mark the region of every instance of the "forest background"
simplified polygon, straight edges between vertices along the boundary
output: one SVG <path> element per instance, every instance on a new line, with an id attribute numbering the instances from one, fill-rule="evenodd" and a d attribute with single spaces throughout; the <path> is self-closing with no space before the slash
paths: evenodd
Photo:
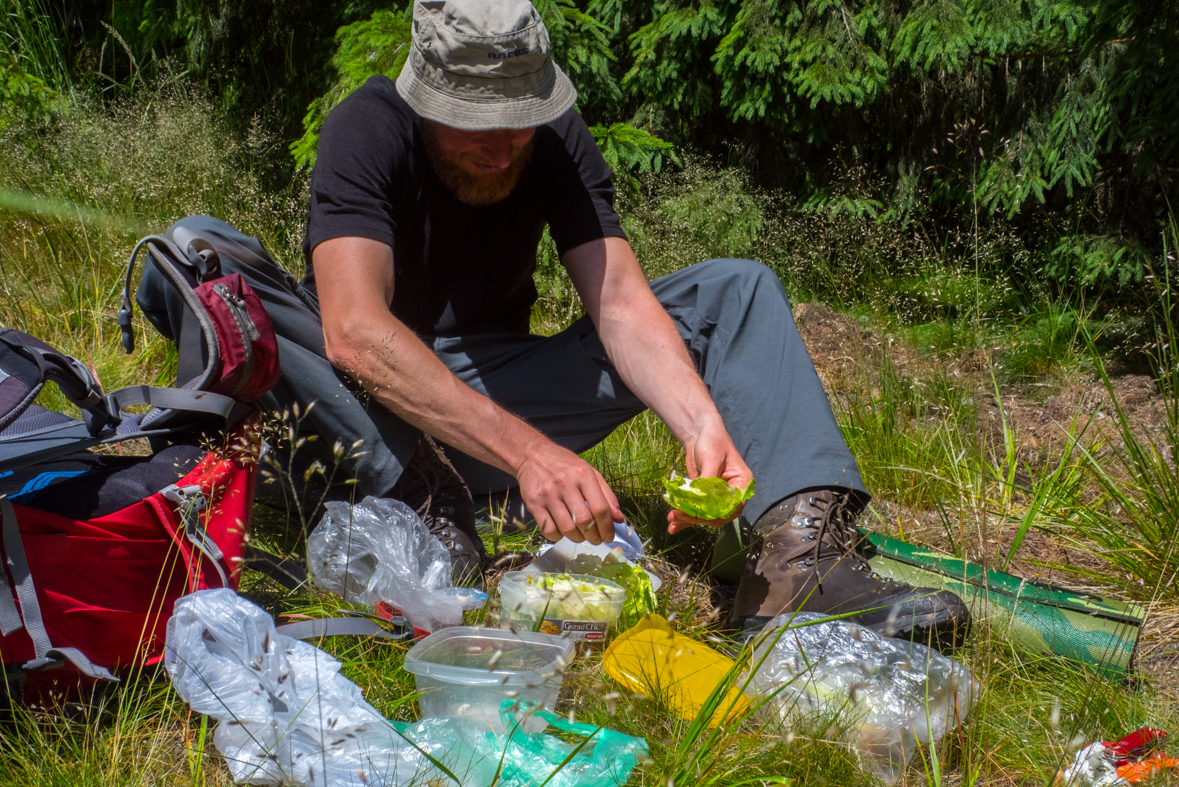
<path id="1" fill-rule="evenodd" d="M 992 566 L 1148 605 L 1136 683 L 1095 680 L 1087 669 L 1028 654 L 985 625 L 958 655 L 988 687 L 981 708 L 959 734 L 929 751 L 905 779 L 914 784 L 1047 784 L 1081 741 L 1114 738 L 1140 725 L 1179 727 L 1179 582 L 1179 502 L 1175 276 L 1175 199 L 1179 137 L 1179 7 L 1149 0 L 704 0 L 692 2 L 534 0 L 552 36 L 554 56 L 579 89 L 578 105 L 615 173 L 620 214 L 645 270 L 651 278 L 712 256 L 759 258 L 781 277 L 847 440 L 876 498 L 862 525 Z M 108 388 L 139 381 L 172 382 L 175 352 L 140 319 L 136 353 L 122 354 L 116 321 L 125 258 L 136 238 L 190 213 L 212 213 L 259 237 L 282 265 L 299 275 L 307 190 L 320 125 L 330 108 L 372 74 L 396 75 L 405 58 L 410 16 L 406 3 L 316 0 L 0 0 L 0 323 L 27 330 L 92 363 Z M 0 737 L 0 784 L 222 784 L 227 776 L 204 739 L 208 729 L 167 692 L 119 706 L 115 721 L 37 721 Z M 654 761 L 635 779 L 651 784 L 872 783 L 847 749 L 828 740 L 773 736 L 749 725 L 712 737 L 677 721 L 656 698 L 620 700 L 591 665 L 573 678 L 561 709 L 650 739 Z M 620 493 L 628 516 L 647 535 L 669 587 L 660 604 L 693 636 L 715 635 L 732 591 L 706 575 L 710 533 L 665 536 L 659 480 L 682 463 L 678 446 L 656 419 L 643 415 L 587 454 Z M 394 655 L 361 642 L 332 645 L 368 698 L 391 718 L 413 718 L 412 689 Z M 539 254 L 534 332 L 559 331 L 581 312 L 547 237 Z M 253 538 L 279 552 L 298 553 L 302 534 L 259 507 Z M 275 612 L 323 611 L 324 598 L 285 595 L 254 576 L 246 589 Z"/>
<path id="2" fill-rule="evenodd" d="M 1014 250 L 984 262 L 991 268 L 1023 270 L 1056 287 L 1109 291 L 1139 282 L 1157 253 L 1176 174 L 1179 74 L 1173 55 L 1179 40 L 1179 12 L 1165 3 L 1107 0 L 938 0 L 934 2 L 867 2 L 740 0 L 700 3 L 600 0 L 578 4 L 541 0 L 537 5 L 551 32 L 554 55 L 579 88 L 578 107 L 616 163 L 646 171 L 680 150 L 705 154 L 721 165 L 736 166 L 757 185 L 788 197 L 794 210 L 863 216 L 905 228 L 915 223 L 944 243 L 960 242 L 980 227 L 1007 226 L 1019 233 L 1030 265 Z M 397 73 L 403 61 L 409 10 L 371 2 L 245 0 L 234 3 L 199 0 L 48 4 L 12 2 L 8 51 L 0 53 L 0 99 L 26 123 L 51 119 L 57 98 L 89 84 L 108 98 L 132 92 L 138 83 L 182 78 L 205 87 L 219 114 L 237 128 L 259 121 L 284 141 L 298 139 L 291 158 L 274 150 L 279 178 L 313 162 L 316 131 L 327 109 L 371 73 Z M 647 133 L 675 145 L 662 149 Z"/>

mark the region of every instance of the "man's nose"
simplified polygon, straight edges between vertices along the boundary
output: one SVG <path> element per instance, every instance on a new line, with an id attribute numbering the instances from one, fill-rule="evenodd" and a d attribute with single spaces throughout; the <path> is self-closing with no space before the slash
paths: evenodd
<path id="1" fill-rule="evenodd" d="M 490 140 L 485 144 L 483 152 L 488 163 L 502 169 L 507 168 L 511 163 L 513 156 L 513 141 L 511 135 L 506 134 L 498 136 Z"/>

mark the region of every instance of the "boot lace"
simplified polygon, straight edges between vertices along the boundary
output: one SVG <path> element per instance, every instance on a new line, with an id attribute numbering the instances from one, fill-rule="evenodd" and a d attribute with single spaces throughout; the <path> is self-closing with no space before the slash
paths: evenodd
<path id="1" fill-rule="evenodd" d="M 822 561 L 829 562 L 845 558 L 852 561 L 853 570 L 864 571 L 876 577 L 868 562 L 855 547 L 860 536 L 854 524 L 856 514 L 849 504 L 850 495 L 835 495 L 833 502 L 827 503 L 817 524 L 811 518 L 809 526 L 817 531 L 807 539 L 813 543 L 805 562 L 812 571 L 817 584 L 821 587 L 822 577 L 819 566 Z M 817 507 L 823 507 L 824 501 L 811 498 L 810 502 Z"/>

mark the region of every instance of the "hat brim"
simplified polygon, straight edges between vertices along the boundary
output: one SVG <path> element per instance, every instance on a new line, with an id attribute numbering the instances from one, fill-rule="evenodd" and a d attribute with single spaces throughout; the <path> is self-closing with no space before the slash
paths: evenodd
<path id="1" fill-rule="evenodd" d="M 572 107 L 577 97 L 576 89 L 561 69 L 553 62 L 554 78 L 548 89 L 530 95 L 506 97 L 496 96 L 459 98 L 451 93 L 445 93 L 430 85 L 417 74 L 411 63 L 407 62 L 396 82 L 398 92 L 411 108 L 423 117 L 454 128 L 476 131 L 508 128 L 517 129 L 536 127 L 556 120 Z"/>

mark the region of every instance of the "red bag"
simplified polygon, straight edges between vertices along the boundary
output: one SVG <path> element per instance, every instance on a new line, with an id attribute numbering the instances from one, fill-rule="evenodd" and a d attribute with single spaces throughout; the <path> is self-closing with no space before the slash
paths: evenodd
<path id="1" fill-rule="evenodd" d="M 64 516 L 0 498 L 5 568 L 0 583 L 0 648 L 12 698 L 32 704 L 47 701 L 51 692 L 63 692 L 128 675 L 134 668 L 153 665 L 162 658 L 166 624 L 178 597 L 201 588 L 237 587 L 254 493 L 257 431 L 249 424 L 233 433 L 225 453 L 209 453 L 173 484 L 113 512 L 93 517 Z M 94 486 L 86 472 L 43 469 L 37 479 L 51 477 L 49 482 L 23 480 L 24 487 L 48 488 L 56 496 Z M 131 461 L 126 472 L 145 472 Z M 139 457 L 141 466 L 154 457 Z"/>
<path id="2" fill-rule="evenodd" d="M 208 389 L 245 402 L 254 402 L 272 388 L 280 375 L 277 343 L 269 317 L 256 293 L 238 273 L 203 282 L 194 290 L 213 323 L 220 352 L 219 381 Z"/>

